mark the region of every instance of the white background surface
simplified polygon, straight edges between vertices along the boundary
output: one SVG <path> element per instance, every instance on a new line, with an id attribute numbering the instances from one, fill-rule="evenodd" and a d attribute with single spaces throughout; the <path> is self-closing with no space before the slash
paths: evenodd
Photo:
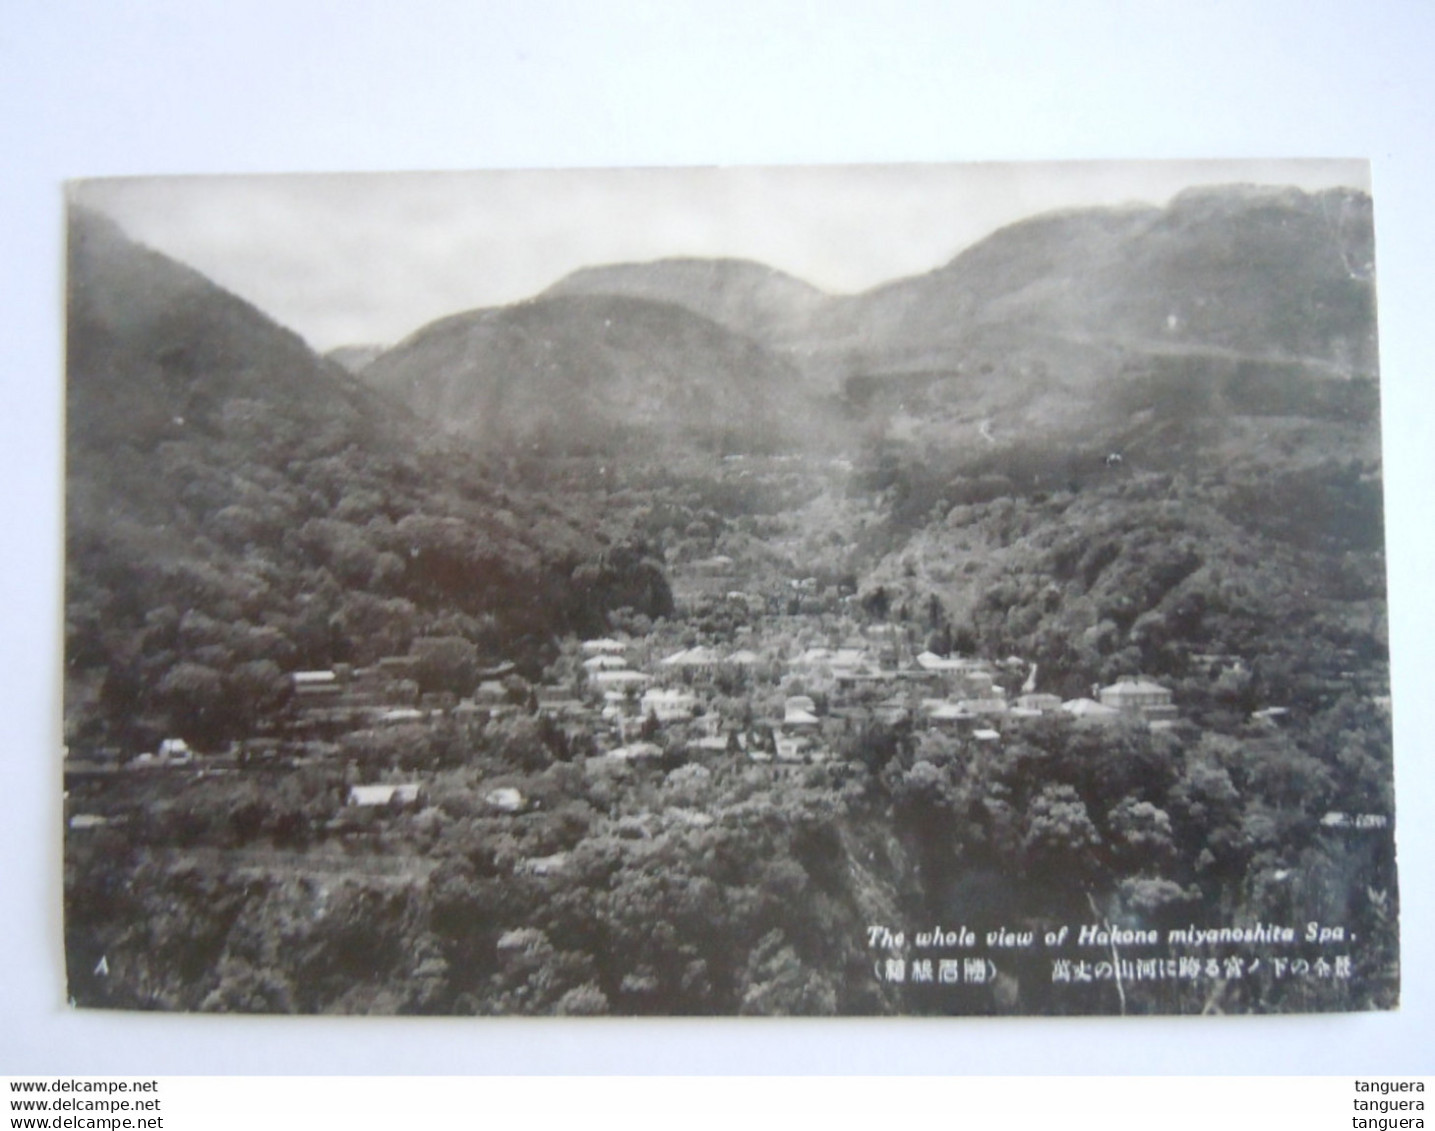
<path id="1" fill-rule="evenodd" d="M 89 1073 L 853 1072 L 870 1073 L 1429 1073 L 1434 1070 L 1435 804 L 1430 753 L 1435 726 L 1435 588 L 1431 583 L 1435 397 L 1431 375 L 1435 264 L 1435 7 L 1419 2 L 1250 2 L 798 3 L 435 2 L 399 4 L 188 0 L 118 4 L 7 0 L 0 8 L 0 468 L 8 513 L 0 545 L 0 698 L 0 1073 Z M 1367 156 L 1373 163 L 1381 328 L 1404 967 L 1403 1009 L 1390 1015 L 1157 1019 L 756 1022 L 255 1018 L 78 1013 L 65 1007 L 60 918 L 60 705 L 62 376 L 61 181 L 71 177 L 152 173 L 1028 159 Z"/>

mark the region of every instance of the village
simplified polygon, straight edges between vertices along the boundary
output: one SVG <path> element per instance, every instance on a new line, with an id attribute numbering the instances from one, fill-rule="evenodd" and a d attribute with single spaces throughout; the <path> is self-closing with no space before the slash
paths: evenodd
<path id="1" fill-rule="evenodd" d="M 437 926 L 490 981 L 552 976 L 565 960 L 552 947 L 589 902 L 567 897 L 576 887 L 601 893 L 591 916 L 683 919 L 682 904 L 661 904 L 664 869 L 753 867 L 727 883 L 781 916 L 815 916 L 814 904 L 776 895 L 855 850 L 855 877 L 905 868 L 1044 869 L 1119 868 L 1177 853 L 1183 791 L 1204 787 L 1219 805 L 1215 838 L 1197 826 L 1196 844 L 1241 845 L 1227 830 L 1273 810 L 1262 777 L 1245 807 L 1210 753 L 1269 759 L 1296 774 L 1313 764 L 1289 745 L 1290 710 L 1276 705 L 1213 713 L 1198 691 L 1248 669 L 1239 655 L 1191 653 L 1192 674 L 1165 682 L 1134 671 L 1080 693 L 1082 679 L 1014 654 L 995 658 L 949 647 L 925 610 L 884 615 L 834 591 L 792 604 L 776 586 L 761 607 L 741 593 L 680 598 L 678 616 L 649 619 L 618 610 L 605 634 L 552 640 L 541 666 L 478 650 L 458 637 L 415 637 L 405 653 L 288 672 L 286 700 L 254 730 L 213 750 L 175 736 L 127 759 L 66 760 L 67 852 L 120 852 L 137 867 L 253 889 L 266 924 L 276 904 L 315 899 L 315 929 L 375 931 L 408 919 L 356 904 L 351 919 L 327 906 L 364 898 L 386 908 L 432 903 Z M 611 1004 L 638 1011 L 658 993 L 660 961 L 604 946 L 590 962 L 613 965 Z M 1389 816 L 1374 806 L 1353 812 L 1294 808 L 1318 844 L 1384 832 Z M 1141 875 L 1120 890 L 1186 907 L 1199 891 L 1193 882 Z M 998 923 L 1022 914 L 1003 879 L 972 908 Z M 778 855 L 717 847 L 769 835 L 786 829 Z M 1152 757 L 1173 763 L 1170 774 L 1142 775 Z M 1284 864 L 1267 867 L 1274 883 L 1295 873 Z M 926 856 L 926 842 L 964 848 Z M 918 839 L 900 848 L 886 828 Z M 92 962 L 113 962 L 109 942 Z"/>
<path id="2" fill-rule="evenodd" d="M 306 353 L 302 341 L 161 255 L 75 209 L 70 229 L 63 810 L 66 963 L 77 1006 L 293 1013 L 622 1015 L 1307 1011 L 1391 1006 L 1397 999 L 1392 780 L 1372 296 L 1333 271 L 1327 208 L 1337 198 L 1198 196 L 1145 217 L 1137 228 L 1061 216 L 1025 230 L 1064 248 L 1055 271 L 1021 234 L 866 298 L 828 299 L 739 265 L 646 269 L 640 294 L 553 290 L 496 310 L 450 313 L 355 368 Z M 1285 921 L 1309 913 L 1372 940 L 1328 994 L 1280 984 L 1262 958 L 1236 985 L 1057 987 L 1058 969 L 1033 955 L 998 954 L 956 992 L 889 974 L 868 931 L 975 925 L 992 946 L 1090 923 L 1133 933 Z M 1212 250 L 1268 238 L 1323 300 L 1313 320 L 1214 301 Z M 1167 310 L 1210 296 L 1210 324 L 1159 330 Z M 1095 293 L 1083 264 L 1094 231 L 1111 255 Z M 621 264 L 579 270 L 583 283 L 633 280 Z M 1266 276 L 1231 275 L 1231 294 L 1269 294 Z M 743 310 L 718 312 L 703 298 L 715 279 Z M 1170 248 L 1144 234 L 1159 213 L 1181 238 Z M 1009 270 L 1021 279 L 1010 302 L 988 294 Z"/>
<path id="3" fill-rule="evenodd" d="M 129 769 L 188 768 L 207 771 L 334 761 L 346 734 L 447 726 L 476 741 L 489 723 L 516 716 L 536 717 L 595 770 L 605 764 L 653 762 L 679 753 L 685 758 L 729 757 L 780 775 L 797 767 L 840 760 L 845 738 L 875 724 L 947 736 L 956 742 L 994 744 L 1021 724 L 1051 715 L 1097 726 L 1129 721 L 1158 731 L 1178 724 L 1171 690 L 1135 673 L 1080 698 L 1066 700 L 1040 689 L 1038 668 L 1017 657 L 990 659 L 919 651 L 891 624 L 846 625 L 846 634 L 825 644 L 805 643 L 814 633 L 797 629 L 807 618 L 781 617 L 741 630 L 737 648 L 704 643 L 674 648 L 680 636 L 660 629 L 647 636 L 566 641 L 540 683 L 523 680 L 510 662 L 481 669 L 471 695 L 421 690 L 417 655 L 389 656 L 365 668 L 345 664 L 291 673 L 291 702 L 267 733 L 234 743 L 228 750 L 199 755 L 181 738 L 171 738 L 125 763 Z M 348 787 L 348 804 L 367 807 L 417 803 L 422 785 L 392 769 Z"/>

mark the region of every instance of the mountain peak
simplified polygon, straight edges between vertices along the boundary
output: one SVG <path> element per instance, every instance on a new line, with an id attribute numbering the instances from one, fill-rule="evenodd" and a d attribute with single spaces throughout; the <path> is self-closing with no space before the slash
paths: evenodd
<path id="1" fill-rule="evenodd" d="M 678 303 L 614 293 L 548 293 L 510 307 L 477 310 L 447 317 L 422 329 L 367 367 L 363 379 L 488 448 L 524 447 L 573 453 L 617 450 L 628 445 L 676 442 L 743 449 L 766 448 L 783 437 L 799 382 L 796 373 L 749 338 Z"/>
<path id="2" fill-rule="evenodd" d="M 773 342 L 805 333 L 819 313 L 833 301 L 825 292 L 791 275 L 761 263 L 739 258 L 668 258 L 645 263 L 628 263 L 584 268 L 565 277 L 544 292 L 546 296 L 573 294 L 613 294 L 673 303 L 758 341 Z"/>

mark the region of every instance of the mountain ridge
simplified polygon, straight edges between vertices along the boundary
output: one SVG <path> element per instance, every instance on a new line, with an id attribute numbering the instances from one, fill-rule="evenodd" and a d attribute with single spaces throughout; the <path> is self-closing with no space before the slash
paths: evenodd
<path id="1" fill-rule="evenodd" d="M 572 452 L 612 451 L 646 437 L 716 449 L 770 448 L 794 438 L 785 421 L 796 404 L 799 374 L 752 339 L 677 304 L 621 295 L 562 294 L 541 296 L 511 306 L 462 312 L 429 323 L 365 368 L 363 380 L 409 404 L 414 410 L 470 437 L 484 449 L 523 448 Z"/>
<path id="2" fill-rule="evenodd" d="M 758 261 L 736 258 L 670 257 L 642 263 L 624 263 L 583 267 L 565 276 L 541 293 L 545 296 L 568 294 L 616 294 L 674 303 L 765 344 L 792 332 L 791 326 L 813 318 L 836 298 L 809 282 Z"/>
<path id="3" fill-rule="evenodd" d="M 613 541 L 593 520 L 503 478 L 468 450 L 307 347 L 299 337 L 191 269 L 131 241 L 113 224 L 77 209 L 69 215 L 66 619 L 67 735 L 78 742 L 144 745 L 169 732 L 208 745 L 248 732 L 284 701 L 289 670 L 405 654 L 417 639 L 443 636 L 479 657 L 500 655 L 533 669 L 556 633 L 602 630 L 608 609 L 620 605 L 659 615 L 671 607 L 666 582 L 644 548 Z"/>
<path id="4" fill-rule="evenodd" d="M 509 430 L 527 436 L 541 430 L 544 411 L 556 431 L 572 392 L 573 375 L 555 383 L 536 370 L 534 352 L 500 346 L 488 365 L 474 355 L 485 348 L 476 337 L 467 356 L 439 358 L 427 373 L 412 344 L 459 320 L 496 323 L 576 299 L 618 298 L 675 306 L 756 344 L 766 362 L 735 365 L 731 349 L 721 363 L 689 366 L 694 390 L 706 387 L 709 405 L 737 409 L 739 422 L 772 415 L 761 396 L 763 382 L 801 391 L 777 405 L 780 415 L 811 417 L 826 441 L 851 448 L 855 437 L 888 431 L 895 416 L 910 416 L 909 392 L 916 386 L 945 406 L 923 440 L 940 446 L 943 427 L 964 436 L 982 420 L 1000 420 L 999 436 L 1023 425 L 1041 432 L 1067 419 L 1066 434 L 1130 399 L 1130 378 L 1185 382 L 1238 369 L 1301 373 L 1314 380 L 1379 377 L 1375 341 L 1372 230 L 1368 195 L 1358 191 L 1236 185 L 1190 188 L 1166 204 L 1067 209 L 1033 216 L 998 230 L 931 271 L 849 295 L 830 295 L 786 273 L 749 260 L 677 258 L 580 268 L 523 304 L 439 318 L 375 361 L 365 377 L 393 391 L 402 369 L 405 401 L 421 415 L 453 425 L 455 398 L 482 399 L 484 424 L 468 427 L 485 445 Z M 566 343 L 565 370 L 597 365 L 617 396 L 663 402 L 662 392 L 644 391 L 642 366 L 671 352 L 660 328 L 616 357 L 590 325 L 591 358 L 573 340 L 576 326 L 550 330 Z M 512 423 L 496 391 L 500 384 L 532 385 L 531 397 L 520 389 L 509 395 L 526 407 Z M 615 411 L 579 397 L 569 417 L 590 425 Z M 828 409 L 843 405 L 849 427 L 837 426 Z M 738 371 L 755 369 L 764 381 L 740 384 Z M 678 427 L 678 439 L 696 434 L 690 424 Z M 767 435 L 758 446 L 793 440 Z M 474 379 L 483 390 L 462 391 Z"/>

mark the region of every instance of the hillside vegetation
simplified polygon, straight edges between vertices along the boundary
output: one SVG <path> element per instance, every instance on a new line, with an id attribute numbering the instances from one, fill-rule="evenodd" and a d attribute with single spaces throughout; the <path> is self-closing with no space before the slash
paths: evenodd
<path id="1" fill-rule="evenodd" d="M 555 632 L 597 631 L 613 602 L 658 616 L 671 609 L 666 581 L 641 548 L 613 544 L 592 520 L 502 479 L 478 459 L 313 353 L 292 334 L 190 270 L 132 243 L 107 221 L 76 211 L 70 231 L 66 654 L 70 742 L 143 748 L 175 732 L 208 745 L 249 734 L 283 704 L 292 671 L 407 652 L 413 641 L 434 637 L 464 640 L 478 661 L 502 656 L 537 665 Z"/>
<path id="2" fill-rule="evenodd" d="M 79 211 L 71 218 L 66 930 L 72 996 L 83 1005 L 192 1010 L 494 1014 L 1216 1013 L 1392 1008 L 1400 974 L 1370 204 L 1362 194 L 1231 187 L 1186 193 L 1167 206 L 1055 213 L 1000 231 L 932 273 L 834 297 L 755 263 L 675 260 L 584 269 L 527 303 L 445 317 L 386 351 L 341 353 L 357 376 L 205 280 Z M 1161 700 L 1151 711 L 1102 708 L 1123 679 Z M 1293 931 L 1244 946 L 1201 941 L 1201 931 Z M 160 740 L 183 739 L 197 754 L 157 759 Z"/>

